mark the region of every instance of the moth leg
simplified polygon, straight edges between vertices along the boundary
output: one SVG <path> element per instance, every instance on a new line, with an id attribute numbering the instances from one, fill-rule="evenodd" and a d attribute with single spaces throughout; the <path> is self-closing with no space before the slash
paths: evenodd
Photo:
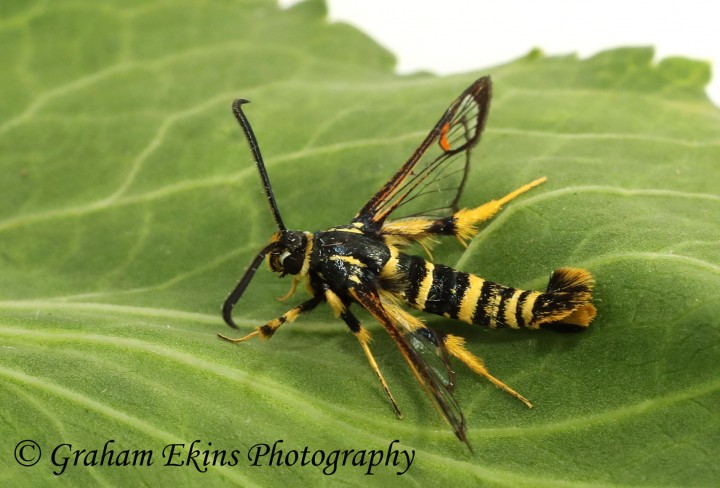
<path id="1" fill-rule="evenodd" d="M 283 302 L 294 296 L 295 293 L 298 285 L 300 282 L 302 280 L 295 275 L 292 278 L 290 290 L 284 295 L 280 297 L 276 297 L 278 301 Z"/>
<path id="2" fill-rule="evenodd" d="M 525 404 L 529 408 L 533 408 L 532 403 L 527 399 L 516 391 L 497 378 L 490 374 L 482 360 L 468 351 L 464 346 L 465 340 L 460 337 L 448 334 L 443 339 L 444 345 L 448 353 L 460 360 L 470 369 L 477 374 L 483 376 L 497 387 L 513 396 Z"/>
<path id="3" fill-rule="evenodd" d="M 422 244 L 435 236 L 454 235 L 463 245 L 467 246 L 467 241 L 477 234 L 479 224 L 491 218 L 501 210 L 502 206 L 524 193 L 546 181 L 546 177 L 542 177 L 522 186 L 499 199 L 490 201 L 473 209 L 462 209 L 447 217 L 435 218 L 419 217 L 387 222 L 382 226 L 382 233 L 391 239 L 395 238 L 398 244 L 409 241 L 414 241 Z"/>
<path id="4" fill-rule="evenodd" d="M 402 418 L 402 414 L 393 395 L 392 394 L 386 381 L 380 370 L 376 361 L 369 347 L 369 343 L 371 340 L 371 335 L 360 323 L 358 319 L 349 310 L 347 304 L 343 302 L 341 298 L 327 287 L 324 292 L 326 300 L 333 310 L 336 316 L 339 316 L 346 324 L 353 334 L 358 340 L 366 356 L 370 365 L 376 374 L 398 418 Z"/>
<path id="5" fill-rule="evenodd" d="M 396 415 L 400 420 L 403 417 L 395 399 L 391 392 L 387 383 L 379 368 L 377 363 L 370 349 L 369 344 L 371 337 L 370 333 L 361 325 L 356 317 L 348 310 L 340 315 L 358 340 L 363 350 L 370 365 L 377 376 L 387 397 L 391 404 Z"/>
<path id="6" fill-rule="evenodd" d="M 484 204 L 472 209 L 461 209 L 452 216 L 454 234 L 460 243 L 467 247 L 467 241 L 473 238 L 477 233 L 479 224 L 491 218 L 501 210 L 502 206 L 524 193 L 546 181 L 547 177 L 541 177 L 509 193 L 503 197 L 497 200 L 492 200 Z"/>
<path id="7" fill-rule="evenodd" d="M 222 334 L 218 334 L 219 338 L 232 343 L 238 343 L 243 342 L 252 338 L 258 336 L 262 339 L 269 339 L 282 324 L 292 322 L 302 313 L 314 309 L 323 299 L 322 295 L 318 295 L 294 307 L 279 317 L 274 319 L 262 326 L 258 327 L 251 333 L 241 338 L 231 338 Z"/>

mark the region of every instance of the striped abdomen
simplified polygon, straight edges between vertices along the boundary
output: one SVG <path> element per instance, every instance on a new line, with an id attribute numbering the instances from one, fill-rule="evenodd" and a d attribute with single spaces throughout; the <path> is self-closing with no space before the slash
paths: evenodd
<path id="1" fill-rule="evenodd" d="M 473 324 L 486 325 L 492 327 L 537 328 L 544 324 L 562 323 L 586 327 L 595 316 L 595 307 L 591 304 L 593 280 L 590 273 L 583 269 L 562 268 L 555 271 L 552 275 L 546 292 L 526 291 L 500 285 L 471 274 L 461 272 L 447 266 L 431 263 L 419 257 L 398 253 L 387 263 L 383 275 L 396 277 L 395 294 L 416 309 Z"/>

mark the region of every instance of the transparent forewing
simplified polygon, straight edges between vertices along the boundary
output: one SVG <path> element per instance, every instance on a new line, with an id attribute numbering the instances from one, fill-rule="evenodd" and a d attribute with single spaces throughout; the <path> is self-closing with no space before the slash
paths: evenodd
<path id="1" fill-rule="evenodd" d="M 454 372 L 449 365 L 446 352 L 440 345 L 442 341 L 433 330 L 426 328 L 422 328 L 411 332 L 405 331 L 407 340 L 412 347 L 435 374 L 437 378 L 443 385 L 447 389 L 452 393 L 454 391 L 455 381 Z"/>
<path id="2" fill-rule="evenodd" d="M 400 169 L 365 206 L 356 217 L 354 221 L 382 223 L 386 217 L 401 206 L 403 210 L 393 214 L 393 218 L 422 215 L 446 215 L 451 211 L 455 211 L 469 170 L 470 151 L 478 142 L 486 121 L 491 93 L 491 83 L 489 77 L 483 77 L 467 88 L 450 106 L 411 157 Z"/>
<path id="3" fill-rule="evenodd" d="M 454 373 L 449 364 L 445 350 L 441 345 L 441 339 L 430 329 L 424 327 L 410 332 L 405 327 L 405 338 L 411 350 L 410 359 L 417 371 L 416 375 L 441 415 L 450 425 L 455 433 L 462 441 L 467 442 L 465 418 L 453 394 L 455 383 Z"/>
<path id="4" fill-rule="evenodd" d="M 360 287 L 349 289 L 351 296 L 377 319 L 381 322 L 402 353 L 419 382 L 423 387 L 444 419 L 448 422 L 459 439 L 467 443 L 465 418 L 452 393 L 454 382 L 454 375 L 449 366 L 441 340 L 432 330 L 426 328 L 400 309 L 389 304 L 387 310 L 376 292 Z"/>
<path id="5" fill-rule="evenodd" d="M 392 321 L 398 328 L 403 341 L 409 346 L 408 360 L 411 364 L 419 380 L 443 418 L 450 424 L 458 438 L 466 442 L 466 428 L 464 416 L 453 395 L 455 384 L 455 375 L 450 365 L 447 352 L 443 345 L 443 337 L 425 325 L 416 318 L 392 304 L 387 304 L 385 308 Z"/>

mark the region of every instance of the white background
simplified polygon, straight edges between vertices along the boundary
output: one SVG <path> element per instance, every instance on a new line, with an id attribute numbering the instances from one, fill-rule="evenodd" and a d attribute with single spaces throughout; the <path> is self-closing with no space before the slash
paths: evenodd
<path id="1" fill-rule="evenodd" d="M 510 61 L 525 55 L 533 48 L 539 48 L 547 55 L 577 53 L 581 58 L 618 46 L 655 46 L 657 59 L 677 55 L 711 62 L 716 70 L 720 69 L 720 2 L 716 0 L 652 1 L 620 0 L 559 0 L 537 1 L 502 0 L 327 0 L 330 21 L 344 21 L 357 27 L 395 54 L 398 60 L 398 72 L 403 74 L 421 70 L 441 75 L 473 71 Z M 715 75 L 707 92 L 716 105 L 720 105 L 720 84 Z M 285 6 L 298 2 L 293 0 L 279 0 Z"/>

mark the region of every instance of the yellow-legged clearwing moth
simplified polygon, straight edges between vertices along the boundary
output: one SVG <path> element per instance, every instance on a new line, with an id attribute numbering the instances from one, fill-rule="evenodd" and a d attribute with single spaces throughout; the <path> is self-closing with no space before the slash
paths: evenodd
<path id="1" fill-rule="evenodd" d="M 349 224 L 315 232 L 287 230 L 281 218 L 255 135 L 242 109 L 247 100 L 235 100 L 233 111 L 250 145 L 278 230 L 255 258 L 224 303 L 222 310 L 224 320 L 231 327 L 238 328 L 232 317 L 233 308 L 244 292 L 261 262 L 266 258 L 272 271 L 293 277 L 291 289 L 284 299 L 291 298 L 300 282 L 304 282 L 312 297 L 239 339 L 218 335 L 223 339 L 237 344 L 254 337 L 270 338 L 282 324 L 294 321 L 298 316 L 324 302 L 342 319 L 357 339 L 377 376 L 396 414 L 401 417 L 400 410 L 370 350 L 370 334 L 351 311 L 353 303 L 364 308 L 381 324 L 396 344 L 417 379 L 457 437 L 469 446 L 464 415 L 453 395 L 454 376 L 447 358 L 455 357 L 476 373 L 532 408 L 528 400 L 491 374 L 480 359 L 467 350 L 463 337 L 438 333 L 401 307 L 403 303 L 418 310 L 469 323 L 492 327 L 585 329 L 597 313 L 592 303 L 593 278 L 587 270 L 575 268 L 561 268 L 554 271 L 544 292 L 516 290 L 406 252 L 412 244 L 418 244 L 427 251 L 433 240 L 442 236 L 454 236 L 463 244 L 477 234 L 479 224 L 493 217 L 505 204 L 545 181 L 539 178 L 498 199 L 473 208 L 460 208 L 458 204 L 469 172 L 471 150 L 479 142 L 488 114 L 492 85 L 489 77 L 481 77 L 455 99 L 417 149 L 388 182 L 366 203 Z"/>

